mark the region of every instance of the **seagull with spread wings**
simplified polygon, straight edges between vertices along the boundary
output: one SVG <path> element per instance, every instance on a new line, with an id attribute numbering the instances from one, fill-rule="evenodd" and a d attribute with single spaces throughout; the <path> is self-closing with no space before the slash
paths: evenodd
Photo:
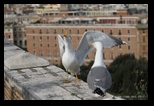
<path id="1" fill-rule="evenodd" d="M 93 46 L 90 46 L 90 44 L 98 41 L 102 43 L 103 45 L 103 47 L 113 47 L 124 43 L 123 41 L 113 36 L 109 35 L 106 34 L 100 31 L 97 31 L 91 30 L 86 32 L 85 32 L 82 37 L 76 50 L 75 52 L 73 49 L 70 34 L 69 36 L 67 32 L 63 35 L 65 36 L 58 35 L 58 41 L 60 50 L 60 54 L 62 61 L 63 66 L 65 67 L 66 71 L 71 73 L 71 75 L 75 75 L 76 77 L 76 81 L 78 81 L 78 77 L 77 76 L 80 72 L 80 66 L 82 65 L 83 61 L 91 50 L 95 49 L 94 48 Z M 69 81 L 68 78 L 68 73 L 67 76 L 67 81 Z"/>

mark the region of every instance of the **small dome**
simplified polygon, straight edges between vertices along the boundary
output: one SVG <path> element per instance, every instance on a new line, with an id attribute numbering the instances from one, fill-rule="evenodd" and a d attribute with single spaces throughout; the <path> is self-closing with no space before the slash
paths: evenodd
<path id="1" fill-rule="evenodd" d="M 16 69 L 27 68 L 31 68 L 41 66 L 46 66 L 50 64 L 48 61 L 42 58 L 36 56 L 27 52 L 24 52 L 20 53 L 5 60 L 4 63 L 5 66 L 10 69 Z"/>

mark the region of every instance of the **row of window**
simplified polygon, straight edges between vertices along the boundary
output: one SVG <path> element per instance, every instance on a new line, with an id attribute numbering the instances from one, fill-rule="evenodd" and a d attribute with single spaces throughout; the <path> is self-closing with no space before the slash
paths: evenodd
<path id="1" fill-rule="evenodd" d="M 22 36 L 26 37 L 26 34 L 17 34 L 19 35 L 15 34 L 14 33 L 14 38 L 20 37 L 21 39 Z"/>
<path id="2" fill-rule="evenodd" d="M 51 56 L 51 53 L 49 49 L 47 52 L 48 57 L 49 56 Z M 40 56 L 43 56 L 43 51 L 40 51 Z M 54 56 L 57 56 L 57 51 L 54 51 Z M 121 49 L 121 45 L 119 45 L 119 49 Z M 130 50 L 130 46 L 128 46 L 128 50 Z M 54 47 L 57 47 L 57 44 L 55 44 Z M 35 43 L 33 43 L 34 48 L 35 47 Z M 36 51 L 34 51 L 35 56 L 36 55 Z M 46 46 L 50 47 L 49 44 Z M 42 44 L 39 45 L 42 47 Z M 104 53 L 103 56 L 105 57 Z M 89 58 L 88 55 L 87 58 Z M 95 57 L 95 52 L 94 55 Z M 144 47 L 144 49 L 145 49 L 145 48 Z M 112 54 L 113 56 L 113 53 Z"/>
<path id="3" fill-rule="evenodd" d="M 34 49 L 36 46 L 34 42 L 33 45 Z M 119 49 L 122 49 L 121 45 L 119 45 Z M 50 44 L 47 44 L 47 47 L 50 47 Z M 54 47 L 57 47 L 57 44 L 54 44 Z M 128 50 L 130 50 L 130 46 L 128 46 Z M 40 48 L 41 47 L 44 45 L 40 44 Z"/>
<path id="4" fill-rule="evenodd" d="M 17 44 L 18 41 L 16 40 L 14 40 L 14 44 L 20 46 L 27 46 L 27 41 L 25 40 L 26 41 L 19 40 L 19 44 L 18 42 Z M 24 43 L 24 44 L 23 45 L 23 43 Z"/>
<path id="5" fill-rule="evenodd" d="M 20 30 L 21 32 L 21 28 L 17 29 L 15 27 L 14 31 Z M 25 28 L 22 29 L 25 30 Z"/>
<path id="6" fill-rule="evenodd" d="M 42 36 L 40 36 L 40 41 L 42 41 Z M 47 36 L 47 40 L 51 39 L 49 38 L 51 37 Z M 55 35 L 54 39 L 57 40 L 57 37 Z M 80 39 L 80 37 L 77 37 L 78 42 Z M 35 40 L 35 36 L 33 36 L 33 40 Z M 128 37 L 128 41 L 130 41 L 130 37 Z M 143 37 L 143 41 L 145 41 L 145 37 Z M 121 39 L 120 37 L 119 39 Z"/>
<path id="7" fill-rule="evenodd" d="M 43 51 L 39 51 L 39 55 L 42 56 L 51 56 L 51 51 L 49 50 L 47 50 L 47 54 L 45 55 Z M 114 59 L 115 58 L 114 53 L 110 53 L 110 59 Z M 55 51 L 54 54 L 55 58 L 56 57 L 59 55 L 57 51 Z M 103 53 L 103 59 L 107 59 L 106 55 L 107 54 Z M 35 50 L 34 52 L 33 50 L 33 54 L 36 55 L 37 55 Z M 87 55 L 86 59 L 89 59 L 89 56 Z M 95 52 L 93 55 L 95 56 Z M 121 54 L 120 52 L 119 54 Z"/>
<path id="8" fill-rule="evenodd" d="M 54 40 L 57 40 L 57 37 L 55 35 Z M 40 41 L 42 41 L 42 36 L 40 36 Z M 51 37 L 47 36 L 47 40 L 51 39 L 49 38 Z M 80 39 L 80 37 L 77 37 L 78 42 Z M 33 40 L 35 40 L 35 36 L 33 36 Z"/>
<path id="9" fill-rule="evenodd" d="M 39 52 L 40 57 L 41 56 L 45 56 L 44 52 L 41 50 Z M 51 51 L 49 50 L 47 50 L 47 56 L 51 56 Z M 56 58 L 59 54 L 57 51 L 54 51 L 54 55 Z M 34 55 L 37 55 L 35 49 L 33 52 Z"/>
<path id="10" fill-rule="evenodd" d="M 118 30 L 118 35 L 122 35 L 122 31 L 120 30 Z M 110 30 L 110 33 L 108 34 L 112 35 L 113 34 L 113 30 Z M 49 29 L 47 29 L 46 34 L 49 34 L 50 33 Z M 57 30 L 55 28 L 54 30 L 54 34 L 57 34 Z M 72 30 L 70 28 L 68 33 L 71 34 L 72 32 Z M 78 28 L 76 33 L 79 34 L 80 34 L 80 32 Z M 40 34 L 42 34 L 42 30 L 40 28 L 39 33 Z M 64 34 L 64 29 L 63 30 L 62 28 L 61 33 Z M 127 30 L 127 33 L 130 34 L 130 30 Z M 34 28 L 32 32 L 35 33 Z M 104 32 L 105 34 L 105 32 L 102 28 L 102 32 Z M 87 30 L 88 29 L 85 29 L 85 33 Z M 94 28 L 94 30 L 95 30 L 95 29 Z"/>
<path id="11" fill-rule="evenodd" d="M 34 42 L 33 45 L 34 49 L 36 46 L 36 44 Z M 50 47 L 50 44 L 47 44 L 47 47 Z M 54 47 L 57 47 L 57 44 L 54 44 Z M 42 45 L 44 44 L 40 44 L 40 47 L 44 46 Z"/>

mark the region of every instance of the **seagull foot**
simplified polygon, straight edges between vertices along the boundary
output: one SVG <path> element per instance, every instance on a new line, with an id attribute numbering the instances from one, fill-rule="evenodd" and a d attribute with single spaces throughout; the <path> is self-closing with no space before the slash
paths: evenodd
<path id="1" fill-rule="evenodd" d="M 80 82 L 81 80 L 76 77 L 75 80 L 75 82 Z"/>
<path id="2" fill-rule="evenodd" d="M 68 83 L 73 82 L 71 80 L 67 79 L 63 81 L 65 82 L 63 83 Z"/>

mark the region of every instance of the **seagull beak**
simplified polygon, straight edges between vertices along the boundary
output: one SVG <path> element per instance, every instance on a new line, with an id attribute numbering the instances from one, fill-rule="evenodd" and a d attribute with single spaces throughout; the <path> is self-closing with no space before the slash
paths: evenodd
<path id="1" fill-rule="evenodd" d="M 94 43 L 91 43 L 90 46 L 94 46 Z"/>
<path id="2" fill-rule="evenodd" d="M 65 35 L 64 33 L 64 37 L 67 37 L 66 33 Z"/>
<path id="3" fill-rule="evenodd" d="M 68 32 L 66 30 L 64 36 L 65 37 L 69 36 L 68 35 Z"/>

